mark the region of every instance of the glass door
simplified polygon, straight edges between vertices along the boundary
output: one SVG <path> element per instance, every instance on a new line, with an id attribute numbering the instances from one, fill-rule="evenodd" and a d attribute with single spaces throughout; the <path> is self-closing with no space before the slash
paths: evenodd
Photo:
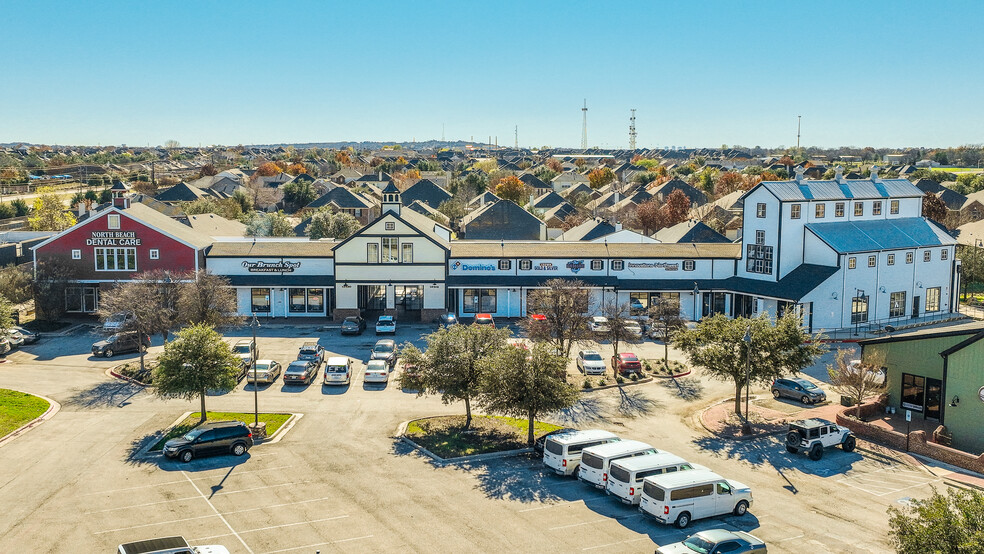
<path id="1" fill-rule="evenodd" d="M 942 382 L 937 379 L 927 378 L 926 382 L 925 413 L 924 415 L 926 419 L 932 419 L 939 420 L 940 416 L 942 395 Z"/>

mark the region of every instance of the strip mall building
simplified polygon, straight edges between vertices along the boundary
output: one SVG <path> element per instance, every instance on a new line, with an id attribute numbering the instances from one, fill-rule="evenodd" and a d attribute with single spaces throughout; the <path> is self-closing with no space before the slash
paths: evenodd
<path id="1" fill-rule="evenodd" d="M 380 216 L 342 242 L 211 236 L 139 204 L 129 206 L 124 198 L 35 247 L 35 262 L 58 258 L 76 267 L 77 283 L 66 291 L 67 311 L 86 313 L 97 309 L 100 291 L 147 269 L 206 270 L 226 277 L 237 291 L 239 312 L 279 318 L 395 314 L 399 319 L 428 321 L 447 310 L 464 317 L 485 311 L 501 318 L 526 316 L 529 293 L 553 277 L 579 279 L 590 288 L 592 312 L 611 299 L 640 311 L 662 296 L 679 299 L 682 317 L 695 320 L 714 312 L 743 317 L 795 309 L 811 331 L 844 328 L 866 323 L 887 323 L 953 311 L 960 272 L 953 237 L 921 215 L 922 192 L 905 179 L 878 179 L 876 172 L 871 179 L 797 180 L 761 183 L 745 194 L 742 241 L 731 244 L 665 244 L 537 241 L 526 242 L 453 240 L 449 229 L 411 210 L 402 210 L 398 189 L 385 188 Z"/>

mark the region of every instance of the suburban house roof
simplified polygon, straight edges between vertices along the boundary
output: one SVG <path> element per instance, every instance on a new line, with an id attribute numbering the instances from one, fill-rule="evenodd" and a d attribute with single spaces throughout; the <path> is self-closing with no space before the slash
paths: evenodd
<path id="1" fill-rule="evenodd" d="M 464 216 L 460 223 L 463 238 L 470 239 L 531 239 L 542 238 L 545 233 L 545 223 L 524 209 L 514 202 L 507 200 L 498 200 Z"/>
<path id="2" fill-rule="evenodd" d="M 839 253 L 860 252 L 950 245 L 956 244 L 956 240 L 939 227 L 923 217 L 908 218 L 869 220 L 806 224 L 806 228 Z"/>
<path id="3" fill-rule="evenodd" d="M 451 246 L 451 257 L 474 258 L 524 257 L 533 258 L 568 258 L 589 257 L 593 258 L 688 259 L 706 258 L 739 259 L 741 255 L 741 244 L 722 244 L 717 243 L 695 244 L 691 243 L 679 244 L 579 242 L 541 241 L 496 241 L 452 241 Z M 774 286 L 775 282 L 765 282 Z"/>
<path id="4" fill-rule="evenodd" d="M 414 202 L 406 206 L 407 209 L 411 210 L 433 219 L 438 218 L 440 223 L 445 226 L 450 224 L 450 218 L 443 213 L 416 199 Z"/>
<path id="5" fill-rule="evenodd" d="M 570 215 L 576 213 L 576 208 L 566 201 L 547 210 L 543 214 L 543 221 L 548 221 L 555 219 L 563 220 Z"/>
<path id="6" fill-rule="evenodd" d="M 551 190 L 551 191 L 544 194 L 534 199 L 531 204 L 532 208 L 543 209 L 550 209 L 562 203 L 566 203 L 565 198 Z"/>
<path id="7" fill-rule="evenodd" d="M 660 230 L 655 233 L 654 237 L 664 243 L 728 243 L 733 242 L 701 221 L 688 220 Z"/>
<path id="8" fill-rule="evenodd" d="M 907 179 L 844 179 L 839 180 L 764 181 L 752 189 L 762 187 L 768 190 L 781 201 L 831 200 L 852 199 L 872 199 L 922 197 L 924 193 Z"/>
<path id="9" fill-rule="evenodd" d="M 401 193 L 401 200 L 404 206 L 408 206 L 418 201 L 433 208 L 439 207 L 441 203 L 452 198 L 451 194 L 430 180 L 425 178 L 420 180 Z"/>
<path id="10" fill-rule="evenodd" d="M 582 193 L 590 194 L 595 191 L 586 183 L 578 183 L 565 190 L 561 191 L 561 194 L 566 198 L 568 198 L 575 194 Z"/>
<path id="11" fill-rule="evenodd" d="M 161 192 L 154 196 L 155 199 L 162 202 L 171 202 L 194 201 L 202 198 L 209 197 L 214 198 L 214 195 L 210 194 L 199 188 L 182 181 L 171 187 Z"/>
<path id="12" fill-rule="evenodd" d="M 480 194 L 469 200 L 468 205 L 470 206 L 485 203 L 485 204 L 494 203 L 500 199 L 494 193 L 487 191 L 481 194 Z"/>
<path id="13" fill-rule="evenodd" d="M 589 241 L 600 238 L 615 232 L 616 230 L 615 226 L 602 219 L 596 218 L 586 221 L 576 226 L 561 234 L 556 240 L 559 241 Z"/>
<path id="14" fill-rule="evenodd" d="M 337 242 L 328 240 L 264 240 L 253 241 L 249 240 L 221 241 L 214 242 L 206 252 L 206 257 L 269 257 L 273 258 L 294 257 L 334 257 L 332 248 Z"/>
<path id="15" fill-rule="evenodd" d="M 223 236 L 243 236 L 246 230 L 246 225 L 238 221 L 230 220 L 215 214 L 207 213 L 181 217 L 183 223 L 185 223 L 195 230 L 212 237 Z"/>
<path id="16" fill-rule="evenodd" d="M 531 173 L 525 173 L 519 176 L 519 178 L 522 182 L 535 189 L 543 189 L 550 188 L 550 184 L 547 183 L 535 175 Z"/>
<path id="17" fill-rule="evenodd" d="M 675 178 L 651 189 L 652 195 L 665 201 L 668 196 L 675 190 L 680 190 L 691 202 L 691 207 L 704 204 L 708 201 L 706 194 L 678 178 Z"/>
<path id="18" fill-rule="evenodd" d="M 306 206 L 305 209 L 316 209 L 334 203 L 337 207 L 345 209 L 365 209 L 373 207 L 375 205 L 361 195 L 355 193 L 343 186 L 335 186 L 332 187 L 321 196 Z"/>

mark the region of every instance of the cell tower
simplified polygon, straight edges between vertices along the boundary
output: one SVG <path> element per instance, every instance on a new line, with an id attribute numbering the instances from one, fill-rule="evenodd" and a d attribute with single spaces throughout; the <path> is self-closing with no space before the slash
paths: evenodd
<path id="1" fill-rule="evenodd" d="M 518 148 L 518 125 L 516 125 L 515 128 L 515 139 L 514 146 L 517 150 Z"/>
<path id="2" fill-rule="evenodd" d="M 588 146 L 587 131 L 587 115 L 586 98 L 584 101 L 584 105 L 582 109 L 583 119 L 582 124 L 582 128 L 581 149 L 586 150 Z"/>
<path id="3" fill-rule="evenodd" d="M 637 133 L 635 125 L 636 117 L 635 115 L 636 109 L 630 109 L 631 113 L 629 131 L 629 150 L 636 150 L 636 143 Z"/>

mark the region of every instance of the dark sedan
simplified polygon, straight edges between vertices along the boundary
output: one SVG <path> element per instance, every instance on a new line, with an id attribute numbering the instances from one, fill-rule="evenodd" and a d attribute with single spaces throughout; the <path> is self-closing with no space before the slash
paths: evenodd
<path id="1" fill-rule="evenodd" d="M 312 361 L 297 360 L 290 363 L 283 374 L 282 380 L 284 384 L 302 384 L 307 385 L 311 383 L 318 372 L 317 366 Z"/>
<path id="2" fill-rule="evenodd" d="M 344 319 L 341 325 L 341 334 L 346 335 L 350 334 L 355 335 L 361 334 L 366 328 L 366 324 L 365 319 L 359 316 L 349 316 Z"/>
<path id="3" fill-rule="evenodd" d="M 446 313 L 438 316 L 437 321 L 440 327 L 449 327 L 458 323 L 458 320 L 455 314 L 451 313 Z"/>
<path id="4" fill-rule="evenodd" d="M 144 335 L 142 341 L 138 339 L 138 333 L 134 332 L 128 332 L 124 333 L 117 333 L 103 340 L 97 342 L 92 345 L 92 355 L 110 358 L 119 353 L 134 352 L 143 351 L 150 346 L 150 340 L 149 336 Z"/>

